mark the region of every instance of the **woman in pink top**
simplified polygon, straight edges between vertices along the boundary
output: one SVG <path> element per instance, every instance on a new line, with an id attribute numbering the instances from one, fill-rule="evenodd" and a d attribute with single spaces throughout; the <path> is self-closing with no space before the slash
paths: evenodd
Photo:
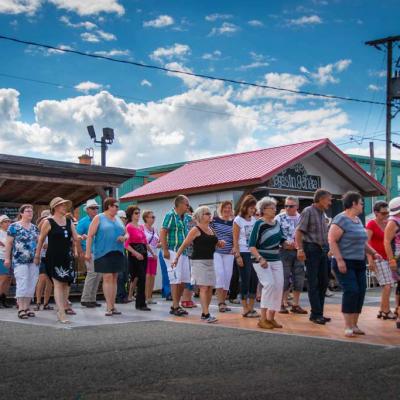
<path id="1" fill-rule="evenodd" d="M 147 242 L 146 236 L 139 224 L 140 214 L 140 210 L 138 206 L 129 206 L 126 211 L 127 222 L 126 230 L 129 237 L 126 241 L 125 247 L 128 251 L 128 265 L 131 282 L 137 277 L 136 309 L 143 311 L 151 311 L 151 308 L 147 307 L 145 294 L 147 259 L 147 251 L 154 256 L 154 254 Z"/>

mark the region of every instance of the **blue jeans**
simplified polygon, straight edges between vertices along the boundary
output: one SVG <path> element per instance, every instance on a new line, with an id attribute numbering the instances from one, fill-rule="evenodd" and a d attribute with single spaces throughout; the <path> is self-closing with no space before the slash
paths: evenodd
<path id="1" fill-rule="evenodd" d="M 323 316 L 326 291 L 329 283 L 329 277 L 328 273 L 329 267 L 328 263 L 327 250 L 317 244 L 313 243 L 304 242 L 304 250 L 306 258 L 305 262 L 308 282 L 308 294 L 311 307 L 311 318 L 317 318 Z"/>
<path id="2" fill-rule="evenodd" d="M 164 259 L 161 250 L 159 253 L 159 258 L 160 266 L 162 274 L 162 297 L 165 298 L 171 296 L 171 291 L 169 279 L 167 270 L 167 266 Z"/>
<path id="3" fill-rule="evenodd" d="M 255 270 L 254 270 L 251 258 L 251 253 L 244 252 L 239 254 L 243 260 L 244 266 L 239 268 L 241 282 L 240 286 L 241 292 L 241 296 L 242 300 L 249 298 L 255 298 L 257 292 L 258 278 Z"/>
<path id="4" fill-rule="evenodd" d="M 343 274 L 338 270 L 337 262 L 334 258 L 332 261 L 332 266 L 343 290 L 342 303 L 342 313 L 355 314 L 360 314 L 362 310 L 367 286 L 366 279 L 366 265 L 365 260 L 350 260 L 346 259 L 344 260 L 347 268 L 347 272 Z"/>

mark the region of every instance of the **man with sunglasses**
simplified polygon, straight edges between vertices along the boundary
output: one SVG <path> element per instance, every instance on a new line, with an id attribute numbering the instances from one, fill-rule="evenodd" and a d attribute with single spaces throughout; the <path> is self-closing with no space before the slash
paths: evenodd
<path id="1" fill-rule="evenodd" d="M 301 293 L 304 285 L 305 273 L 304 263 L 298 259 L 295 241 L 295 232 L 300 219 L 300 215 L 298 212 L 299 202 L 297 197 L 293 196 L 288 196 L 285 200 L 284 211 L 277 215 L 276 219 L 281 226 L 284 235 L 287 239 L 284 248 L 282 248 L 280 253 L 283 266 L 284 276 L 284 283 L 282 303 L 280 313 L 289 314 L 287 298 L 290 288 L 290 278 L 292 278 L 293 286 L 293 304 L 290 311 L 296 314 L 307 314 L 307 311 L 300 307 L 299 302 Z"/>
<path id="2" fill-rule="evenodd" d="M 172 265 L 176 257 L 176 253 L 184 241 L 188 233 L 189 228 L 189 224 L 192 218 L 188 213 L 189 207 L 189 201 L 187 197 L 183 195 L 178 195 L 174 202 L 174 208 L 166 214 L 162 226 L 160 233 L 160 240 L 162 247 L 163 257 L 167 266 L 168 275 L 171 287 L 173 302 L 171 309 L 170 314 L 177 316 L 181 316 L 189 314 L 184 309 L 180 307 L 180 302 L 184 289 L 185 283 L 191 283 L 191 275 L 189 259 L 185 250 L 176 265 Z"/>
<path id="3" fill-rule="evenodd" d="M 94 272 L 94 263 L 93 258 L 89 261 L 85 261 L 87 273 L 81 298 L 81 305 L 88 308 L 93 308 L 101 306 L 101 304 L 96 302 L 96 297 L 102 274 Z M 86 250 L 86 240 L 89 227 L 94 217 L 98 214 L 99 206 L 95 199 L 89 199 L 84 208 L 87 214 L 86 216 L 79 220 L 76 229 L 81 238 L 81 244 L 84 253 Z"/>

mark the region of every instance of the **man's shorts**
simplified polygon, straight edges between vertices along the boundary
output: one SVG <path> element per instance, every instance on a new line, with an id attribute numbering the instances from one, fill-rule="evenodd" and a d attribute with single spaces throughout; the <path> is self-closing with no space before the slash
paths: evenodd
<path id="1" fill-rule="evenodd" d="M 171 263 L 175 260 L 176 256 L 176 252 L 169 250 L 170 256 L 169 260 L 164 258 L 167 268 L 168 275 L 170 283 L 171 284 L 191 283 L 191 277 L 190 262 L 188 256 L 184 255 L 180 255 L 177 265 L 173 268 L 171 268 Z"/>

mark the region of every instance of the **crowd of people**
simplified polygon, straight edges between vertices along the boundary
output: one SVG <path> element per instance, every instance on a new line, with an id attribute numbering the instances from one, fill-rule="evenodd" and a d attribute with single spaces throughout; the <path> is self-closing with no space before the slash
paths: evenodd
<path id="1" fill-rule="evenodd" d="M 255 318 L 260 329 L 282 329 L 277 313 L 307 315 L 312 323 L 324 325 L 332 320 L 325 313 L 325 301 L 330 275 L 334 275 L 342 290 L 342 307 L 345 337 L 353 337 L 366 334 L 359 326 L 367 285 L 367 266 L 374 273 L 382 291 L 378 319 L 395 321 L 400 329 L 400 196 L 389 203 L 378 201 L 374 204 L 374 217 L 364 226 L 360 218 L 364 204 L 361 194 L 347 191 L 342 200 L 344 210 L 332 219 L 326 217 L 332 202 L 332 194 L 321 188 L 315 192 L 313 203 L 299 213 L 299 198 L 288 196 L 281 211 L 277 215 L 277 201 L 269 196 L 258 200 L 251 195 L 246 195 L 238 206 L 236 216 L 231 201 L 222 201 L 215 216 L 209 207 L 203 205 L 192 211 L 187 196 L 177 195 L 171 210 L 165 215 L 158 233 L 153 210 L 142 210 L 135 204 L 121 211 L 115 198 L 106 198 L 99 214 L 100 205 L 93 199 L 88 200 L 84 208 L 86 215 L 75 224 L 70 212 L 71 202 L 60 197 L 53 199 L 34 224 L 32 205 L 26 204 L 20 207 L 17 221 L 12 222 L 6 215 L 0 216 L 0 307 L 8 308 L 7 296 L 12 278 L 16 283 L 16 299 L 19 319 L 30 319 L 38 311 L 55 309 L 49 304 L 53 289 L 58 321 L 63 324 L 69 323 L 69 316 L 76 314 L 69 300 L 70 288 L 76 277 L 75 259 L 85 260 L 86 274 L 80 305 L 89 308 L 101 307 L 96 298 L 101 281 L 106 304 L 105 316 L 110 317 L 121 314 L 115 303 L 130 303 L 135 290 L 135 308 L 139 311 L 151 312 L 156 273 L 159 263 L 163 277 L 163 296 L 171 296 L 170 314 L 179 317 L 188 315 L 187 309 L 194 308 L 193 294 L 197 289 L 200 299 L 202 320 L 208 323 L 218 322 L 217 316 L 211 313 L 210 305 L 215 291 L 220 314 L 232 311 L 227 302 L 242 304 L 242 318 Z M 309 312 L 300 305 L 300 297 L 306 283 L 310 308 Z M 390 309 L 392 286 L 397 285 L 394 311 Z M 257 298 L 260 302 L 260 310 L 256 310 Z M 36 296 L 33 311 L 30 305 Z"/>

